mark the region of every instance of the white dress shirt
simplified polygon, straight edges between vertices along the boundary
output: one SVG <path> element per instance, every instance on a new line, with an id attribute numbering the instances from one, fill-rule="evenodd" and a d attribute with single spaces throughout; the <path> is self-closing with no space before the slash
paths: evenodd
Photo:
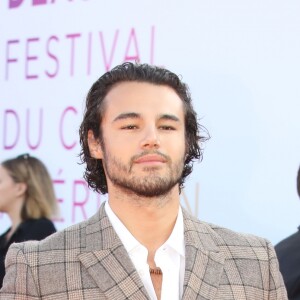
<path id="1" fill-rule="evenodd" d="M 156 266 L 161 268 L 163 274 L 161 294 L 161 300 L 173 300 L 181 299 L 183 292 L 183 286 L 185 266 L 185 256 L 184 233 L 183 217 L 181 207 L 179 207 L 178 215 L 175 225 L 171 234 L 167 241 L 156 251 L 154 259 Z M 148 250 L 140 243 L 135 238 L 128 230 L 115 214 L 107 201 L 105 205 L 105 209 L 108 217 L 114 229 L 120 238 L 134 265 L 151 299 L 152 300 L 157 300 L 155 292 L 149 272 L 149 265 L 147 264 Z"/>

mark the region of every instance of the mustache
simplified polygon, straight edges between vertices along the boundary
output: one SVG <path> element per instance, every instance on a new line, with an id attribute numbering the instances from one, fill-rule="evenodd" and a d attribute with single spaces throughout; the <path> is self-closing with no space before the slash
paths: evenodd
<path id="1" fill-rule="evenodd" d="M 131 167 L 135 160 L 136 160 L 144 156 L 148 155 L 152 155 L 154 154 L 160 156 L 166 160 L 168 163 L 171 160 L 169 156 L 160 152 L 161 151 L 155 150 L 145 150 L 139 154 L 133 156 L 130 161 L 130 163 Z"/>

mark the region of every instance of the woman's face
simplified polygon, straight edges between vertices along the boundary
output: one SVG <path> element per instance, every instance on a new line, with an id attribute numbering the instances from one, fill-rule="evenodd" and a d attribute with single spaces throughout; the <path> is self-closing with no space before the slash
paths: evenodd
<path id="1" fill-rule="evenodd" d="M 14 182 L 8 171 L 1 164 L 0 166 L 0 212 L 6 212 L 6 213 L 10 211 L 19 197 L 20 196 L 19 189 L 19 184 Z"/>

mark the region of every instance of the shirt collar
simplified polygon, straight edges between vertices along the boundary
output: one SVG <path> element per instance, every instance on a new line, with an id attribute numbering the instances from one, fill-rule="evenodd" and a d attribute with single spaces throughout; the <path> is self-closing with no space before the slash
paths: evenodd
<path id="1" fill-rule="evenodd" d="M 119 237 L 125 248 L 128 253 L 132 251 L 132 250 L 140 245 L 140 244 L 125 226 L 121 221 L 115 214 L 111 208 L 108 201 L 106 201 L 105 206 L 105 210 L 108 217 L 114 229 Z"/>
<path id="2" fill-rule="evenodd" d="M 108 201 L 106 201 L 105 206 L 105 210 L 108 217 L 114 229 L 119 237 L 125 248 L 128 253 L 132 252 L 136 248 L 142 246 L 139 242 L 130 232 L 121 221 L 115 214 L 111 208 Z M 161 247 L 170 247 L 182 256 L 185 257 L 184 233 L 183 215 L 181 207 L 179 205 L 178 215 L 173 229 L 171 234 L 168 239 Z"/>
<path id="3" fill-rule="evenodd" d="M 168 246 L 170 247 L 177 252 L 182 256 L 185 257 L 185 250 L 184 237 L 184 233 L 183 216 L 181 207 L 179 205 L 178 215 L 172 232 L 168 239 L 164 244 L 163 246 Z"/>

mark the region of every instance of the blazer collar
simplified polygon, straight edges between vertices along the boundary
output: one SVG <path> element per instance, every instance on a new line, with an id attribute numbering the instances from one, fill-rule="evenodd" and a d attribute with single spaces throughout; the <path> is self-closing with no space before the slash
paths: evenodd
<path id="1" fill-rule="evenodd" d="M 104 204 L 103 202 L 97 214 L 90 219 L 82 236 L 86 236 L 85 241 L 85 250 L 77 256 L 87 271 L 108 299 L 114 299 L 118 300 L 129 299 L 149 299 L 147 292 L 138 274 L 121 241 L 114 230 L 105 212 Z"/>
<path id="2" fill-rule="evenodd" d="M 220 251 L 218 244 L 218 237 L 209 225 L 198 220 L 190 215 L 183 209 L 185 236 L 185 246 L 186 252 L 185 271 L 183 295 L 182 299 L 190 300 L 191 299 L 214 299 L 219 286 L 224 267 L 225 257 Z"/>
<path id="3" fill-rule="evenodd" d="M 115 232 L 105 212 L 104 204 L 102 204 L 97 214 L 90 218 L 86 227 L 82 229 L 82 235 L 86 240 L 82 243 L 85 249 L 78 257 L 85 268 L 108 299 L 149 299 L 147 292 L 121 241 Z M 185 253 L 186 257 L 183 295 L 182 299 L 188 300 L 195 299 L 214 299 L 216 293 L 219 286 L 223 269 L 225 259 L 223 255 L 219 250 L 218 242 L 218 237 L 208 225 L 198 220 L 190 215 L 183 209 L 185 248 Z"/>

